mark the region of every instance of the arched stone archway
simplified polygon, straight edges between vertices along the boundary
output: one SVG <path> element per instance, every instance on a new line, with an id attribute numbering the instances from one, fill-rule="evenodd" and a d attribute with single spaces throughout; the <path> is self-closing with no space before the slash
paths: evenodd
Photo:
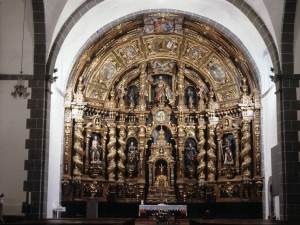
<path id="1" fill-rule="evenodd" d="M 47 69 L 49 72 L 51 67 L 50 66 L 48 66 L 48 69 Z M 57 45 L 57 49 L 59 49 L 59 47 Z M 47 62 L 53 61 L 51 60 Z M 48 63 L 48 65 L 51 65 L 49 63 Z M 54 55 L 55 50 L 53 53 Z M 60 37 L 60 39 L 61 39 L 61 38 Z M 62 43 L 62 42 L 61 41 L 61 43 Z M 38 47 L 38 46 L 37 45 L 37 47 Z M 58 52 L 58 51 L 57 50 L 57 52 Z M 51 58 L 51 57 L 50 56 L 50 58 Z M 52 67 L 52 68 L 53 68 L 54 67 Z M 46 87 L 46 89 L 47 89 L 47 88 Z"/>

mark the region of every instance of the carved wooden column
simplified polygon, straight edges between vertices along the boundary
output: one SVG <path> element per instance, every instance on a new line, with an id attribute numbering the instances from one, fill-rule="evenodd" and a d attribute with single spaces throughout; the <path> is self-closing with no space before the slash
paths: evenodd
<path id="1" fill-rule="evenodd" d="M 108 151 L 107 159 L 108 165 L 107 170 L 108 176 L 110 181 L 115 181 L 116 164 L 115 159 L 116 161 L 116 124 L 114 123 L 110 123 L 108 124 L 109 132 L 109 141 L 107 145 Z"/>
<path id="2" fill-rule="evenodd" d="M 139 93 L 140 99 L 139 103 L 140 107 L 146 106 L 145 103 L 145 98 L 148 94 L 146 89 L 147 85 L 146 76 L 147 75 L 146 72 L 147 65 L 146 63 L 142 63 L 142 65 L 141 63 L 139 67 L 140 69 L 140 78 L 139 82 L 140 86 Z"/>
<path id="3" fill-rule="evenodd" d="M 204 131 L 206 127 L 205 122 L 203 121 L 199 121 L 198 130 L 198 139 L 197 148 L 198 152 L 197 157 L 198 165 L 197 169 L 198 177 L 198 182 L 200 183 L 205 181 L 206 177 L 205 171 L 206 167 L 206 160 L 205 162 L 206 151 L 204 148 L 205 143 L 206 141 L 204 135 Z"/>
<path id="4" fill-rule="evenodd" d="M 208 127 L 208 132 L 207 141 L 208 145 L 207 158 L 208 179 L 208 181 L 215 181 L 216 177 L 216 146 L 214 138 L 215 136 L 215 131 L 216 125 L 214 124 L 209 124 Z"/>
<path id="5" fill-rule="evenodd" d="M 117 175 L 119 183 L 124 181 L 125 167 L 124 163 L 126 159 L 125 150 L 126 152 L 126 141 L 125 143 L 126 135 L 126 128 L 124 124 L 124 121 L 118 123 L 121 123 L 117 126 L 119 130 L 119 135 L 118 144 L 119 142 L 118 154 L 119 158 L 118 163 L 118 175 Z"/>
<path id="6" fill-rule="evenodd" d="M 73 157 L 73 163 L 74 165 L 73 174 L 75 177 L 76 178 L 81 178 L 81 177 L 83 173 L 83 157 L 84 153 L 83 144 L 84 140 L 83 131 L 84 131 L 83 124 L 84 119 L 75 119 L 75 124 L 76 130 L 74 135 L 75 137 L 75 141 L 74 146 L 75 154 Z"/>
<path id="7" fill-rule="evenodd" d="M 249 144 L 251 133 L 250 135 L 249 128 L 250 120 L 247 120 L 243 119 L 242 122 L 242 131 L 241 129 L 242 134 L 242 138 L 241 143 L 242 147 L 241 154 L 242 163 L 241 168 L 242 166 L 242 172 L 243 178 L 244 180 L 251 179 L 251 170 L 250 170 L 252 159 L 250 155 L 249 154 L 251 150 L 251 147 L 250 142 Z"/>

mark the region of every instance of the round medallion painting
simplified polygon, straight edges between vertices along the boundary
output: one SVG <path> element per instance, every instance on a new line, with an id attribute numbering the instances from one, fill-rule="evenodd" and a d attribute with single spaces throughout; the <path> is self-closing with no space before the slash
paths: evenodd
<path id="1" fill-rule="evenodd" d="M 213 63 L 210 67 L 209 70 L 210 68 L 210 73 L 214 79 L 214 80 L 218 82 L 222 82 L 224 80 L 225 76 L 225 72 L 222 67 L 218 64 Z"/>
<path id="2" fill-rule="evenodd" d="M 105 64 L 104 65 L 100 71 L 100 78 L 104 81 L 106 81 L 110 79 L 116 71 L 116 69 L 114 65 L 110 62 L 109 62 Z"/>

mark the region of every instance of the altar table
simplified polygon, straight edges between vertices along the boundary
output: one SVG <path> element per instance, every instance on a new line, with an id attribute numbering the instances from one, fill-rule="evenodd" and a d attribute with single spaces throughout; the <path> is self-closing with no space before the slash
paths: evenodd
<path id="1" fill-rule="evenodd" d="M 187 206 L 185 205 L 171 205 L 159 204 L 157 205 L 139 205 L 139 217 L 140 215 L 140 211 L 143 210 L 160 211 L 185 211 L 186 217 L 187 215 Z"/>

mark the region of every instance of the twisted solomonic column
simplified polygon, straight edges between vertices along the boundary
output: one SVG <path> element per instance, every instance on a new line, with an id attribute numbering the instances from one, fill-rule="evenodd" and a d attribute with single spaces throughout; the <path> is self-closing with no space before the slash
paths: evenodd
<path id="1" fill-rule="evenodd" d="M 109 124 L 108 123 L 109 131 L 109 141 L 107 145 L 108 151 L 107 159 L 108 163 L 107 173 L 108 173 L 109 180 L 114 181 L 115 179 L 116 161 L 115 163 L 116 153 L 116 125 L 113 123 Z"/>
<path id="2" fill-rule="evenodd" d="M 197 148 L 199 153 L 198 152 L 197 159 L 199 164 L 198 165 L 197 169 L 198 177 L 198 182 L 206 180 L 205 179 L 205 173 L 204 171 L 206 167 L 206 163 L 205 158 L 206 152 L 204 148 L 203 149 L 206 139 L 205 141 L 204 134 L 204 129 L 207 127 L 205 126 L 204 125 L 199 127 L 198 136 L 198 140 L 199 140 L 197 144 Z"/>
<path id="3" fill-rule="evenodd" d="M 250 179 L 251 173 L 250 168 L 252 160 L 251 155 L 250 157 L 251 146 L 249 142 L 250 138 L 249 125 L 250 121 L 248 120 L 242 120 L 242 130 L 241 128 L 242 136 L 241 144 L 242 146 L 242 150 L 240 156 L 241 154 L 242 163 L 241 168 L 242 166 L 242 172 L 244 179 Z"/>
<path id="4" fill-rule="evenodd" d="M 214 132 L 216 125 L 211 124 L 209 125 L 208 126 L 208 140 L 207 140 L 209 148 L 207 152 L 207 156 L 208 162 L 207 166 L 208 170 L 208 180 L 211 181 L 215 181 L 216 173 L 216 156 L 215 152 L 216 150 L 216 146 L 214 138 Z"/>
<path id="5" fill-rule="evenodd" d="M 118 141 L 119 143 L 118 154 L 119 158 L 118 163 L 118 180 L 121 181 L 123 180 L 125 172 L 125 168 L 124 161 L 126 160 L 126 156 L 124 152 L 125 152 L 126 148 L 126 144 L 125 140 L 126 136 L 126 127 L 123 125 L 121 125 L 117 127 L 121 130 L 119 132 L 119 137 Z"/>
<path id="6" fill-rule="evenodd" d="M 84 153 L 83 147 L 83 143 L 84 139 L 83 132 L 84 128 L 83 127 L 83 119 L 75 119 L 76 125 L 76 130 L 74 135 L 75 137 L 75 141 L 74 145 L 75 155 L 73 156 L 73 160 L 74 166 L 73 175 L 79 177 L 82 175 L 83 165 L 82 157 Z"/>

